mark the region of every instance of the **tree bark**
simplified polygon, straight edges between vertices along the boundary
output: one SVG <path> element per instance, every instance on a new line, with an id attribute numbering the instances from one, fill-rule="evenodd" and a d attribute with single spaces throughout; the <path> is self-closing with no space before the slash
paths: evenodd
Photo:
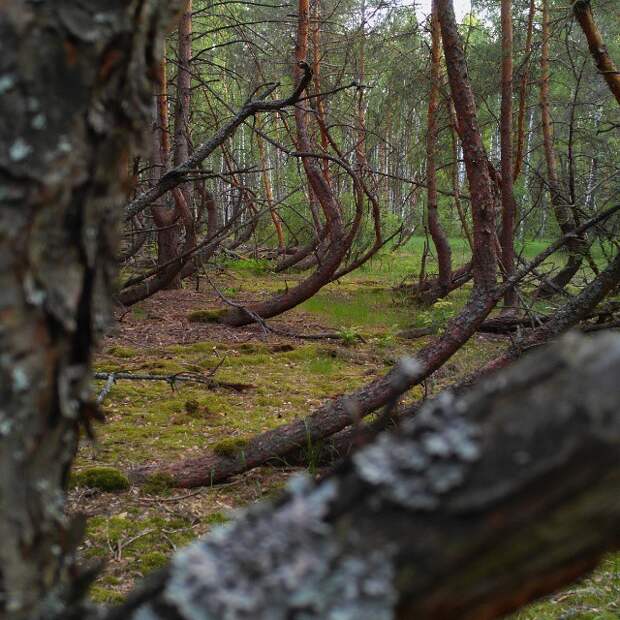
<path id="1" fill-rule="evenodd" d="M 617 102 L 620 104 L 620 74 L 609 54 L 601 34 L 594 20 L 589 0 L 576 0 L 573 4 L 573 10 L 576 18 L 587 39 L 590 52 L 598 69 L 607 83 Z"/>
<path id="2" fill-rule="evenodd" d="M 495 231 L 494 212 L 494 198 L 491 179 L 486 165 L 487 157 L 485 152 L 477 119 L 475 102 L 468 75 L 462 43 L 457 27 L 451 0 L 436 0 L 441 28 L 444 52 L 452 97 L 455 107 L 469 184 L 473 219 L 473 237 L 474 241 L 473 266 L 474 282 L 476 289 L 483 291 L 491 290 L 495 286 L 496 278 L 496 256 L 493 240 Z"/>
<path id="3" fill-rule="evenodd" d="M 67 601 L 81 594 L 73 553 L 81 537 L 81 524 L 64 515 L 64 493 L 81 425 L 88 427 L 97 411 L 89 399 L 91 348 L 109 318 L 115 271 L 114 219 L 127 193 L 130 156 L 146 143 L 144 128 L 151 123 L 153 83 L 146 77 L 157 75 L 164 33 L 179 2 L 129 1 L 122 3 L 24 3 L 20 0 L 9 0 L 0 7 L 4 64 L 13 80 L 0 99 L 0 115 L 7 120 L 0 137 L 0 167 L 3 189 L 0 207 L 0 344 L 0 524 L 0 615 L 7 620 L 64 619 Z"/>
<path id="4" fill-rule="evenodd" d="M 395 432 L 385 433 L 317 485 L 296 479 L 278 501 L 251 508 L 231 525 L 177 553 L 169 567 L 125 605 L 105 620 L 181 620 L 233 618 L 401 619 L 498 618 L 592 570 L 605 551 L 620 546 L 619 458 L 620 420 L 617 414 L 620 364 L 620 336 L 583 337 L 574 335 L 535 353 L 460 398 L 446 396 L 427 405 Z"/>
<path id="5" fill-rule="evenodd" d="M 550 66 L 549 61 L 550 19 L 548 0 L 542 0 L 542 25 L 540 96 L 541 117 L 543 132 L 543 144 L 545 157 L 550 198 L 556 220 L 562 234 L 567 235 L 574 229 L 575 225 L 570 207 L 562 189 L 558 173 L 554 142 L 553 122 L 551 117 L 549 95 Z M 574 238 L 567 246 L 569 254 L 565 266 L 551 279 L 552 287 L 544 284 L 537 290 L 537 296 L 546 297 L 554 295 L 558 289 L 562 289 L 570 282 L 581 266 L 587 246 L 585 239 Z"/>
<path id="6" fill-rule="evenodd" d="M 513 190 L 513 142 L 512 138 L 513 90 L 513 37 L 512 0 L 501 0 L 502 55 L 501 104 L 500 127 L 501 151 L 501 189 L 502 219 L 500 237 L 502 270 L 505 278 L 512 276 L 515 271 L 514 235 L 516 216 L 516 205 Z M 506 294 L 504 301 L 505 310 L 511 311 L 515 309 L 517 301 L 516 289 L 510 289 Z"/>
<path id="7" fill-rule="evenodd" d="M 441 77 L 441 56 L 440 27 L 436 0 L 433 0 L 431 18 L 431 52 L 430 87 L 427 120 L 426 153 L 427 164 L 426 168 L 427 190 L 427 206 L 428 228 L 436 250 L 438 265 L 438 279 L 440 296 L 446 295 L 452 280 L 451 249 L 447 237 L 439 220 L 438 209 L 437 181 L 435 159 L 435 153 L 439 134 L 437 124 L 437 117 L 440 81 Z"/>

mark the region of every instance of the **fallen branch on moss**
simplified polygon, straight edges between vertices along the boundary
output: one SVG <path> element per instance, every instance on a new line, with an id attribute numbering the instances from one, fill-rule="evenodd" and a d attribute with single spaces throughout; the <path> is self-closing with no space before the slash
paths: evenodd
<path id="1" fill-rule="evenodd" d="M 256 387 L 251 384 L 223 381 L 214 379 L 212 376 L 189 372 L 183 372 L 167 375 L 120 372 L 113 373 L 103 372 L 97 372 L 93 374 L 94 379 L 103 380 L 107 381 L 97 398 L 97 403 L 101 403 L 110 391 L 114 383 L 118 380 L 151 381 L 163 381 L 169 384 L 173 391 L 178 383 L 197 383 L 205 386 L 209 389 L 225 389 L 242 392 Z"/>

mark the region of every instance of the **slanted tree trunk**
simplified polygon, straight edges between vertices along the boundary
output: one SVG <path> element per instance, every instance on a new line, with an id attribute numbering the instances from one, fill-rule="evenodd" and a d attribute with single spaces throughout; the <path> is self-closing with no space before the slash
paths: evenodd
<path id="1" fill-rule="evenodd" d="M 296 286 L 281 294 L 248 307 L 249 313 L 243 308 L 237 307 L 226 310 L 219 319 L 223 323 L 234 326 L 239 326 L 254 322 L 254 314 L 266 319 L 280 314 L 296 306 L 309 298 L 328 283 L 342 261 L 352 242 L 352 235 L 345 235 L 339 205 L 325 176 L 314 158 L 306 156 L 301 158 L 310 187 L 325 214 L 327 232 L 326 251 L 321 257 L 320 263 L 315 271 Z M 295 53 L 296 63 L 293 74 L 296 81 L 300 80 L 302 69 L 311 74 L 306 59 L 308 46 L 309 6 L 308 0 L 299 0 L 298 11 L 298 26 Z M 309 153 L 313 151 L 308 134 L 305 110 L 300 106 L 296 106 L 294 114 L 297 128 L 297 148 L 300 153 Z"/>
<path id="2" fill-rule="evenodd" d="M 501 152 L 501 190 L 502 218 L 500 238 L 501 248 L 501 263 L 504 277 L 508 278 L 515 273 L 514 235 L 516 216 L 516 205 L 513 190 L 513 158 L 512 121 L 513 105 L 512 101 L 513 91 L 513 39 L 512 0 L 501 0 L 502 53 L 501 105 L 500 126 Z M 515 309 L 517 301 L 516 290 L 510 289 L 506 294 L 504 301 L 505 310 L 511 311 Z"/>
<path id="3" fill-rule="evenodd" d="M 277 502 L 251 508 L 227 528 L 177 553 L 169 566 L 129 603 L 110 615 L 107 620 L 192 620 L 196 618 L 282 618 L 388 620 L 502 617 L 536 597 L 552 591 L 594 568 L 604 552 L 620 546 L 620 461 L 618 457 L 620 419 L 617 415 L 620 336 L 589 338 L 574 336 L 536 353 L 462 397 L 431 402 L 396 432 L 382 434 L 376 441 L 356 452 L 353 458 L 317 485 L 297 479 Z"/>
<path id="4" fill-rule="evenodd" d="M 543 24 L 542 33 L 541 56 L 540 101 L 543 134 L 543 145 L 547 170 L 547 181 L 549 188 L 550 199 L 555 217 L 562 234 L 567 236 L 575 227 L 575 222 L 573 218 L 570 206 L 563 191 L 558 172 L 554 142 L 553 122 L 551 117 L 549 95 L 550 66 L 549 61 L 550 20 L 548 0 L 542 0 L 542 20 Z M 567 246 L 569 255 L 565 266 L 554 276 L 550 279 L 551 285 L 544 284 L 537 290 L 537 295 L 543 297 L 552 296 L 562 289 L 570 282 L 581 266 L 587 247 L 587 242 L 583 239 L 574 238 Z"/>
<path id="5" fill-rule="evenodd" d="M 81 425 L 88 428 L 97 411 L 89 396 L 91 350 L 108 317 L 114 285 L 115 249 L 113 224 L 127 194 L 130 156 L 146 143 L 145 129 L 152 119 L 153 85 L 147 76 L 156 76 L 162 55 L 162 38 L 178 2 L 128 1 L 121 3 L 30 3 L 8 0 L 0 8 L 3 39 L 3 67 L 9 67 L 12 83 L 0 98 L 0 114 L 6 119 L 0 139 L 0 164 L 3 188 L 0 216 L 0 427 L 0 616 L 7 620 L 59 620 L 71 617 L 65 610 L 69 600 L 82 595 L 87 579 L 80 586 L 73 553 L 81 538 L 82 524 L 64 514 L 64 495 Z M 35 125 L 32 121 L 34 113 L 42 114 L 44 122 Z"/>
<path id="6" fill-rule="evenodd" d="M 496 280 L 496 261 L 495 246 L 493 241 L 495 232 L 494 197 L 491 178 L 486 164 L 487 158 L 477 120 L 476 106 L 470 83 L 463 49 L 456 23 L 453 6 L 451 0 L 436 0 L 441 28 L 444 52 L 452 97 L 456 112 L 469 184 L 473 219 L 473 231 L 474 249 L 472 261 L 475 287 L 480 291 L 488 291 L 494 287 Z"/>
<path id="7" fill-rule="evenodd" d="M 426 147 L 427 207 L 428 228 L 437 253 L 438 269 L 439 297 L 444 296 L 448 293 L 452 278 L 451 249 L 447 237 L 439 220 L 438 209 L 437 179 L 436 175 L 435 154 L 439 135 L 437 123 L 437 114 L 439 102 L 439 93 L 441 74 L 441 55 L 440 28 L 436 0 L 432 1 L 431 27 L 431 55 L 429 100 L 428 105 Z"/>
<path id="8" fill-rule="evenodd" d="M 609 54 L 601 34 L 594 20 L 589 0 L 577 0 L 573 2 L 573 9 L 575 16 L 587 39 L 590 52 L 598 69 L 618 103 L 620 104 L 620 74 Z"/>

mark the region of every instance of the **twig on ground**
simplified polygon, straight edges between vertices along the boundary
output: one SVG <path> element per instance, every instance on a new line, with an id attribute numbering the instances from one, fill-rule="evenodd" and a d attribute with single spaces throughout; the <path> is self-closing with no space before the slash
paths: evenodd
<path id="1" fill-rule="evenodd" d="M 186 372 L 182 372 L 169 375 L 145 374 L 122 372 L 111 373 L 105 372 L 97 372 L 93 375 L 95 379 L 106 380 L 106 384 L 97 398 L 97 403 L 100 404 L 111 389 L 112 385 L 118 380 L 155 381 L 166 381 L 174 392 L 177 383 L 192 382 L 207 386 L 207 389 L 215 389 L 220 388 L 229 389 L 240 392 L 254 388 L 256 386 L 249 384 L 223 381 L 212 379 L 212 374 L 202 375 L 198 373 Z M 221 360 L 215 370 L 225 361 Z"/>

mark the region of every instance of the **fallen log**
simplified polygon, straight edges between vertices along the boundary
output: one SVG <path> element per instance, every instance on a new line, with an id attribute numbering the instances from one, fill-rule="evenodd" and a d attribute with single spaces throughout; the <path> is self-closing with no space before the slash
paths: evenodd
<path id="1" fill-rule="evenodd" d="M 620 546 L 620 420 L 619 411 L 620 335 L 585 337 L 571 334 L 549 348 L 537 351 L 458 399 L 447 396 L 426 406 L 396 432 L 385 433 L 319 484 L 294 480 L 281 499 L 253 507 L 229 526 L 175 554 L 171 564 L 121 606 L 108 614 L 105 620 L 191 620 L 197 618 L 281 618 L 386 620 L 462 618 L 492 620 L 566 584 L 595 567 L 604 552 Z"/>
<path id="2" fill-rule="evenodd" d="M 399 367 L 353 392 L 339 397 L 317 409 L 309 415 L 253 437 L 233 455 L 222 456 L 211 452 L 169 464 L 150 463 L 140 466 L 129 472 L 130 479 L 138 483 L 159 472 L 169 476 L 176 486 L 189 488 L 219 483 L 230 477 L 279 458 L 282 459 L 304 447 L 314 446 L 324 439 L 357 422 L 374 411 L 391 402 L 403 392 L 418 384 L 444 364 L 476 331 L 506 290 L 516 284 L 567 241 L 566 235 L 551 245 L 495 290 L 483 293 L 474 290 L 470 299 L 458 316 L 447 325 L 445 332 L 416 353 L 415 364 L 406 369 Z M 620 266 L 614 262 L 596 281 L 605 288 L 589 287 L 583 302 L 597 298 L 594 308 L 609 290 L 609 286 L 617 286 L 616 271 Z M 578 231 L 586 229 L 620 209 L 618 205 L 584 223 Z M 570 327 L 574 312 L 569 308 L 565 314 L 559 313 L 559 320 Z"/>

